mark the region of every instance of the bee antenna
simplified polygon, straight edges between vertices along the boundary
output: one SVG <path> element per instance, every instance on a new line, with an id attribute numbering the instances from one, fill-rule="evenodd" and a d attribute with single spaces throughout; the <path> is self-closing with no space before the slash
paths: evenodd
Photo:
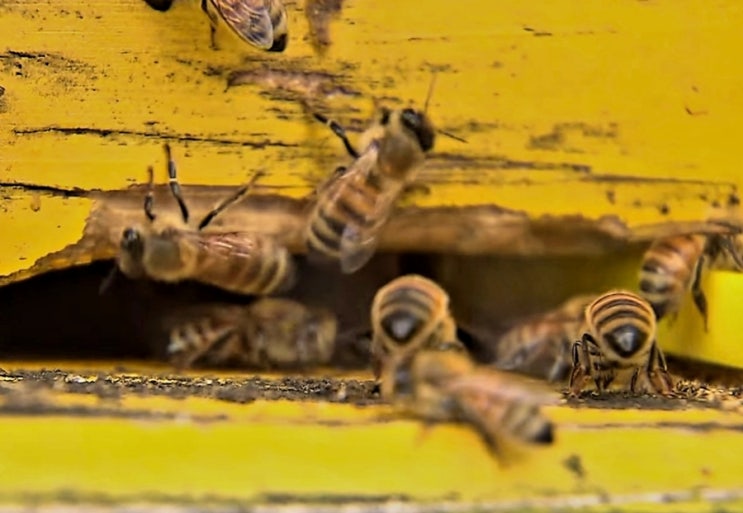
<path id="1" fill-rule="evenodd" d="M 437 74 L 434 70 L 432 73 L 432 77 L 424 105 L 424 113 L 427 113 L 428 108 L 433 92 L 437 76 Z"/>
<path id="2" fill-rule="evenodd" d="M 118 273 L 118 267 L 115 262 L 112 268 L 101 283 L 99 287 L 99 295 L 103 295 L 111 286 Z"/>
<path id="3" fill-rule="evenodd" d="M 442 135 L 462 143 L 467 143 L 469 142 L 465 139 L 440 129 L 435 130 Z"/>
<path id="4" fill-rule="evenodd" d="M 198 230 L 200 230 L 207 226 L 214 218 L 227 208 L 236 202 L 248 193 L 252 189 L 259 178 L 265 175 L 265 171 L 261 170 L 255 172 L 247 184 L 241 187 L 234 193 L 219 204 L 205 215 L 198 225 Z"/>

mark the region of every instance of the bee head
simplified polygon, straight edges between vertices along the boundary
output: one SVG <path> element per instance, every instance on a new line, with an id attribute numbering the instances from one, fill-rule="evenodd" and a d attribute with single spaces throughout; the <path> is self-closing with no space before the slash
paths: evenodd
<path id="1" fill-rule="evenodd" d="M 132 257 L 140 260 L 144 252 L 144 240 L 140 232 L 136 229 L 131 227 L 125 229 L 122 234 L 120 245 L 121 250 L 127 253 Z"/>
<path id="2" fill-rule="evenodd" d="M 434 128 L 425 113 L 407 108 L 400 113 L 400 123 L 415 136 L 422 150 L 426 152 L 432 149 L 434 144 L 435 136 Z"/>
<path id="3" fill-rule="evenodd" d="M 604 334 L 603 338 L 605 342 L 612 351 L 623 358 L 629 358 L 639 353 L 644 349 L 649 348 L 650 337 L 646 331 L 630 324 L 619 327 Z"/>
<path id="4" fill-rule="evenodd" d="M 144 255 L 144 239 L 140 231 L 135 228 L 128 227 L 124 230 L 120 242 L 120 250 L 117 262 L 119 268 L 123 274 L 131 278 L 137 278 L 145 275 L 142 263 Z"/>

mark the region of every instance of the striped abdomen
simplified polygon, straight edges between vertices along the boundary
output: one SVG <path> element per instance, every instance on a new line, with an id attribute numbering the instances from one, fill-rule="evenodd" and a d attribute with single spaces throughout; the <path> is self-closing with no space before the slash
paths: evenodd
<path id="1" fill-rule="evenodd" d="M 448 296 L 444 290 L 432 281 L 417 275 L 406 275 L 392 281 L 377 292 L 372 307 L 372 323 L 374 330 L 382 336 L 390 347 L 406 346 L 418 342 L 417 346 L 428 340 L 433 334 L 455 337 L 455 328 L 446 322 L 451 319 L 448 308 Z M 444 333 L 439 330 L 446 327 L 450 329 L 450 333 Z M 442 340 L 443 343 L 451 340 Z"/>
<path id="2" fill-rule="evenodd" d="M 641 297 L 628 291 L 611 291 L 601 296 L 586 308 L 586 323 L 590 334 L 593 338 L 601 358 L 611 367 L 630 367 L 644 364 L 655 341 L 656 327 L 656 318 L 651 305 Z"/>
<path id="3" fill-rule="evenodd" d="M 285 290 L 293 285 L 295 278 L 295 270 L 292 257 L 286 248 L 278 243 L 273 237 L 257 234 L 203 234 L 197 239 L 185 239 L 191 248 L 194 261 L 191 266 L 192 274 L 189 278 L 237 293 L 262 295 Z"/>
<path id="4" fill-rule="evenodd" d="M 644 255 L 640 275 L 640 290 L 643 296 L 650 302 L 658 319 L 667 314 L 677 311 L 684 294 L 689 288 L 702 255 L 705 251 L 706 237 L 702 235 L 684 235 L 657 240 L 653 243 Z"/>
<path id="5" fill-rule="evenodd" d="M 596 298 L 596 294 L 582 294 L 570 298 L 554 309 L 539 315 L 525 319 L 501 336 L 497 342 L 494 366 L 503 370 L 509 370 L 552 381 L 561 381 L 567 377 L 571 368 L 571 352 L 573 343 L 580 338 L 585 308 Z"/>
<path id="6" fill-rule="evenodd" d="M 294 368 L 325 364 L 331 359 L 335 346 L 337 323 L 335 316 L 331 312 L 321 309 L 310 308 L 291 300 L 280 298 L 262 298 L 247 306 L 216 305 L 198 310 L 172 324 L 168 350 L 176 367 L 185 368 L 200 360 L 208 364 L 268 368 Z"/>
<path id="7" fill-rule="evenodd" d="M 510 330 L 499 339 L 496 348 L 495 367 L 505 370 L 515 371 L 551 381 L 565 380 L 571 369 L 570 350 L 573 343 L 579 337 L 580 321 L 554 321 L 540 319 L 519 325 Z"/>
<path id="8" fill-rule="evenodd" d="M 382 193 L 381 186 L 374 172 L 366 173 L 361 169 L 354 166 L 343 175 L 335 179 L 321 192 L 310 218 L 305 236 L 307 245 L 310 252 L 318 253 L 335 260 L 340 259 L 343 239 L 348 229 L 360 232 L 376 223 L 373 215 L 379 195 Z"/>
<path id="9" fill-rule="evenodd" d="M 171 328 L 168 349 L 173 364 L 179 369 L 188 368 L 196 362 L 203 359 L 209 364 L 223 364 L 230 361 L 241 352 L 241 342 L 239 332 L 239 320 L 245 313 L 245 308 L 237 306 L 222 306 L 205 315 L 201 315 L 176 324 Z"/>

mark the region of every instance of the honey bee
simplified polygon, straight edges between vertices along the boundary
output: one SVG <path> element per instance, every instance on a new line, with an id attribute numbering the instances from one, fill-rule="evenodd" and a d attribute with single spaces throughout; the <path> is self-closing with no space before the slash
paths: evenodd
<path id="1" fill-rule="evenodd" d="M 382 108 L 379 120 L 363 133 L 360 139 L 362 151 L 357 151 L 349 140 L 342 126 L 315 112 L 314 117 L 327 125 L 342 141 L 347 151 L 354 160 L 348 168 L 338 168 L 330 179 L 319 189 L 306 227 L 305 238 L 310 255 L 323 256 L 327 259 L 340 260 L 342 272 L 350 274 L 364 266 L 375 252 L 379 233 L 391 214 L 397 200 L 414 178 L 426 155 L 434 146 L 435 130 L 426 113 L 431 93 L 431 87 L 423 112 L 408 108 L 397 110 Z"/>
<path id="2" fill-rule="evenodd" d="M 271 52 L 284 52 L 288 42 L 288 18 L 285 6 L 282 0 L 200 0 L 201 9 L 206 13 L 210 20 L 210 37 L 212 48 L 216 48 L 215 38 L 217 25 L 221 19 L 231 31 L 242 40 L 260 49 Z"/>
<path id="3" fill-rule="evenodd" d="M 188 229 L 189 212 L 182 195 L 169 145 L 165 144 L 165 149 L 168 165 L 170 189 L 180 208 L 183 227 L 156 216 L 153 211 L 153 168 L 148 168 L 149 179 L 148 190 L 144 202 L 144 212 L 150 224 L 140 227 L 130 226 L 123 231 L 116 265 L 124 275 L 134 279 L 146 277 L 159 281 L 174 282 L 193 280 L 221 288 L 231 292 L 243 294 L 266 294 L 283 291 L 292 286 L 295 280 L 295 270 L 293 260 L 287 249 L 270 236 L 256 233 L 224 232 L 206 232 L 202 231 L 220 213 L 245 195 L 250 190 L 261 173 L 256 173 L 250 182 L 206 214 L 195 229 Z"/>
<path id="4" fill-rule="evenodd" d="M 631 292 L 623 290 L 614 290 L 601 295 L 586 307 L 584 328 L 582 338 L 573 345 L 573 367 L 569 381 L 569 393 L 574 396 L 580 393 L 592 377 L 598 392 L 604 391 L 619 376 L 631 371 L 630 390 L 634 393 L 638 391 L 638 380 L 642 379 L 651 391 L 665 395 L 672 395 L 673 384 L 667 369 L 665 358 L 656 340 L 656 318 L 651 305 L 643 298 Z"/>
<path id="5" fill-rule="evenodd" d="M 380 377 L 383 362 L 391 357 L 400 360 L 407 360 L 422 348 L 430 348 L 438 350 L 451 350 L 457 352 L 466 352 L 465 346 L 457 339 L 456 324 L 449 310 L 449 298 L 446 292 L 433 281 L 418 275 L 411 274 L 396 278 L 378 290 L 373 300 L 371 312 L 372 337 L 371 348 L 373 367 L 376 379 Z M 387 385 L 382 381 L 382 389 Z"/>
<path id="6" fill-rule="evenodd" d="M 669 314 L 677 314 L 685 294 L 690 288 L 695 306 L 703 317 L 705 332 L 707 329 L 707 299 L 701 287 L 702 270 L 706 263 L 718 262 L 727 256 L 739 270 L 743 268 L 743 261 L 732 236 L 719 234 L 706 235 L 702 234 L 692 234 L 669 237 L 654 241 L 643 256 L 640 274 L 640 292 L 650 302 L 658 320 Z"/>
<path id="7" fill-rule="evenodd" d="M 527 378 L 474 364 L 466 353 L 428 349 L 421 347 L 411 358 L 409 363 L 405 363 L 405 358 L 389 358 L 383 367 L 382 382 L 388 384 L 383 390 L 383 397 L 401 410 L 429 422 L 461 422 L 469 424 L 477 431 L 492 453 L 504 457 L 506 448 L 518 447 L 513 442 L 543 445 L 552 443 L 554 439 L 554 426 L 541 412 L 539 407 L 543 404 L 555 404 L 558 400 L 558 395 Z M 399 346 L 400 350 L 407 351 L 406 346 Z"/>
<path id="8" fill-rule="evenodd" d="M 553 382 L 566 380 L 572 368 L 572 348 L 574 341 L 580 337 L 580 330 L 583 323 L 585 307 L 596 298 L 595 294 L 574 296 L 553 310 L 525 319 L 514 326 L 500 337 L 496 345 L 496 353 L 494 365 L 497 369 L 519 372 Z"/>
<path id="9" fill-rule="evenodd" d="M 201 309 L 185 321 L 181 321 L 182 314 L 170 331 L 170 342 L 168 348 L 172 364 L 178 369 L 188 368 L 200 361 L 210 365 L 268 368 L 305 368 L 328 363 L 333 355 L 337 328 L 336 318 L 330 311 L 320 308 L 310 308 L 291 300 L 280 298 L 261 298 L 246 306 L 217 305 L 207 309 Z"/>

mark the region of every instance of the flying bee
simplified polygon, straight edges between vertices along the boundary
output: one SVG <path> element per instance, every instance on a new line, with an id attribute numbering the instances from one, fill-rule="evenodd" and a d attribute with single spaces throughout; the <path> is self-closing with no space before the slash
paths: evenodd
<path id="1" fill-rule="evenodd" d="M 553 310 L 527 318 L 518 323 L 499 338 L 496 347 L 494 366 L 499 369 L 519 372 L 553 382 L 566 380 L 572 368 L 572 345 L 580 336 L 580 330 L 583 323 L 585 307 L 597 297 L 594 293 L 587 295 L 579 295 L 569 299 Z"/>
<path id="2" fill-rule="evenodd" d="M 286 9 L 282 0 L 199 0 L 201 10 L 207 15 L 210 21 L 210 41 L 212 49 L 216 49 L 216 43 L 215 39 L 217 26 L 222 22 L 241 40 L 263 50 L 273 52 L 283 52 L 288 44 L 288 19 Z M 169 10 L 174 0 L 144 0 L 153 9 L 163 12 Z"/>
<path id="3" fill-rule="evenodd" d="M 353 273 L 365 265 L 375 252 L 379 234 L 391 214 L 397 200 L 414 178 L 426 155 L 434 146 L 435 130 L 426 113 L 434 81 L 432 81 L 423 112 L 408 108 L 397 110 L 382 108 L 380 118 L 363 133 L 360 139 L 361 152 L 357 151 L 349 140 L 342 126 L 315 112 L 314 117 L 327 125 L 342 141 L 353 161 L 348 168 L 338 168 L 327 182 L 319 188 L 305 231 L 305 238 L 310 254 L 340 261 L 343 273 Z"/>
<path id="4" fill-rule="evenodd" d="M 337 326 L 336 318 L 330 311 L 320 308 L 310 308 L 291 300 L 280 298 L 261 298 L 246 306 L 217 305 L 207 309 L 200 309 L 183 321 L 181 315 L 170 331 L 170 341 L 168 349 L 173 365 L 178 369 L 188 368 L 198 362 L 203 362 L 208 365 L 271 368 L 305 368 L 328 363 L 333 355 Z"/>
<path id="5" fill-rule="evenodd" d="M 206 13 L 210 20 L 210 37 L 212 49 L 216 47 L 215 38 L 217 25 L 221 19 L 238 38 L 262 50 L 273 52 L 284 52 L 288 42 L 288 18 L 285 6 L 282 0 L 200 0 L 201 9 Z"/>
<path id="6" fill-rule="evenodd" d="M 295 270 L 292 258 L 287 249 L 270 236 L 256 233 L 224 232 L 202 232 L 214 218 L 249 192 L 261 173 L 256 173 L 248 184 L 240 188 L 205 215 L 195 230 L 188 228 L 189 212 L 182 195 L 169 145 L 164 144 L 168 167 L 170 189 L 179 206 L 183 226 L 160 219 L 153 213 L 153 168 L 148 168 L 149 179 L 148 188 L 144 201 L 144 212 L 149 224 L 142 226 L 130 226 L 124 230 L 121 237 L 117 265 L 123 274 L 134 279 L 146 277 L 163 282 L 177 282 L 185 280 L 194 280 L 240 294 L 267 294 L 286 290 L 294 284 Z M 107 286 L 110 280 L 106 279 L 102 288 Z"/>
<path id="7" fill-rule="evenodd" d="M 669 237 L 654 241 L 643 256 L 640 274 L 640 292 L 650 302 L 658 320 L 669 314 L 677 314 L 685 294 L 690 288 L 695 305 L 703 318 L 705 330 L 707 330 L 707 299 L 701 287 L 703 266 L 707 263 L 718 262 L 727 257 L 738 270 L 743 269 L 743 261 L 737 248 L 733 236 L 726 234 L 693 234 Z"/>
<path id="8" fill-rule="evenodd" d="M 614 290 L 601 295 L 586 307 L 584 328 L 582 338 L 573 345 L 573 367 L 569 381 L 569 393 L 574 396 L 580 393 L 592 377 L 598 392 L 604 391 L 619 376 L 631 370 L 630 391 L 638 392 L 638 380 L 642 379 L 651 391 L 665 395 L 672 395 L 673 384 L 667 369 L 665 358 L 656 340 L 656 318 L 650 303 L 634 293 L 623 290 Z"/>
<path id="9" fill-rule="evenodd" d="M 382 377 L 383 383 L 387 383 L 385 399 L 402 410 L 428 422 L 463 422 L 469 424 L 476 430 L 493 453 L 502 457 L 506 456 L 505 449 L 515 447 L 522 443 L 543 445 L 552 443 L 554 439 L 554 425 L 541 412 L 539 407 L 543 404 L 555 404 L 559 399 L 551 390 L 528 378 L 482 366 L 475 365 L 466 353 L 421 348 L 412 357 L 410 364 L 385 365 Z M 393 357 L 391 361 L 400 363 L 405 359 Z M 406 346 L 399 346 L 398 350 L 407 351 Z"/>
<path id="10" fill-rule="evenodd" d="M 449 310 L 449 298 L 446 292 L 436 283 L 422 276 L 410 274 L 396 278 L 378 290 L 373 300 L 371 312 L 372 337 L 371 348 L 374 373 L 376 378 L 380 377 L 382 367 L 391 357 L 396 360 L 395 366 L 402 364 L 422 348 L 460 352 L 466 351 L 465 347 L 457 338 L 455 322 Z M 383 380 L 382 389 L 386 386 Z"/>

